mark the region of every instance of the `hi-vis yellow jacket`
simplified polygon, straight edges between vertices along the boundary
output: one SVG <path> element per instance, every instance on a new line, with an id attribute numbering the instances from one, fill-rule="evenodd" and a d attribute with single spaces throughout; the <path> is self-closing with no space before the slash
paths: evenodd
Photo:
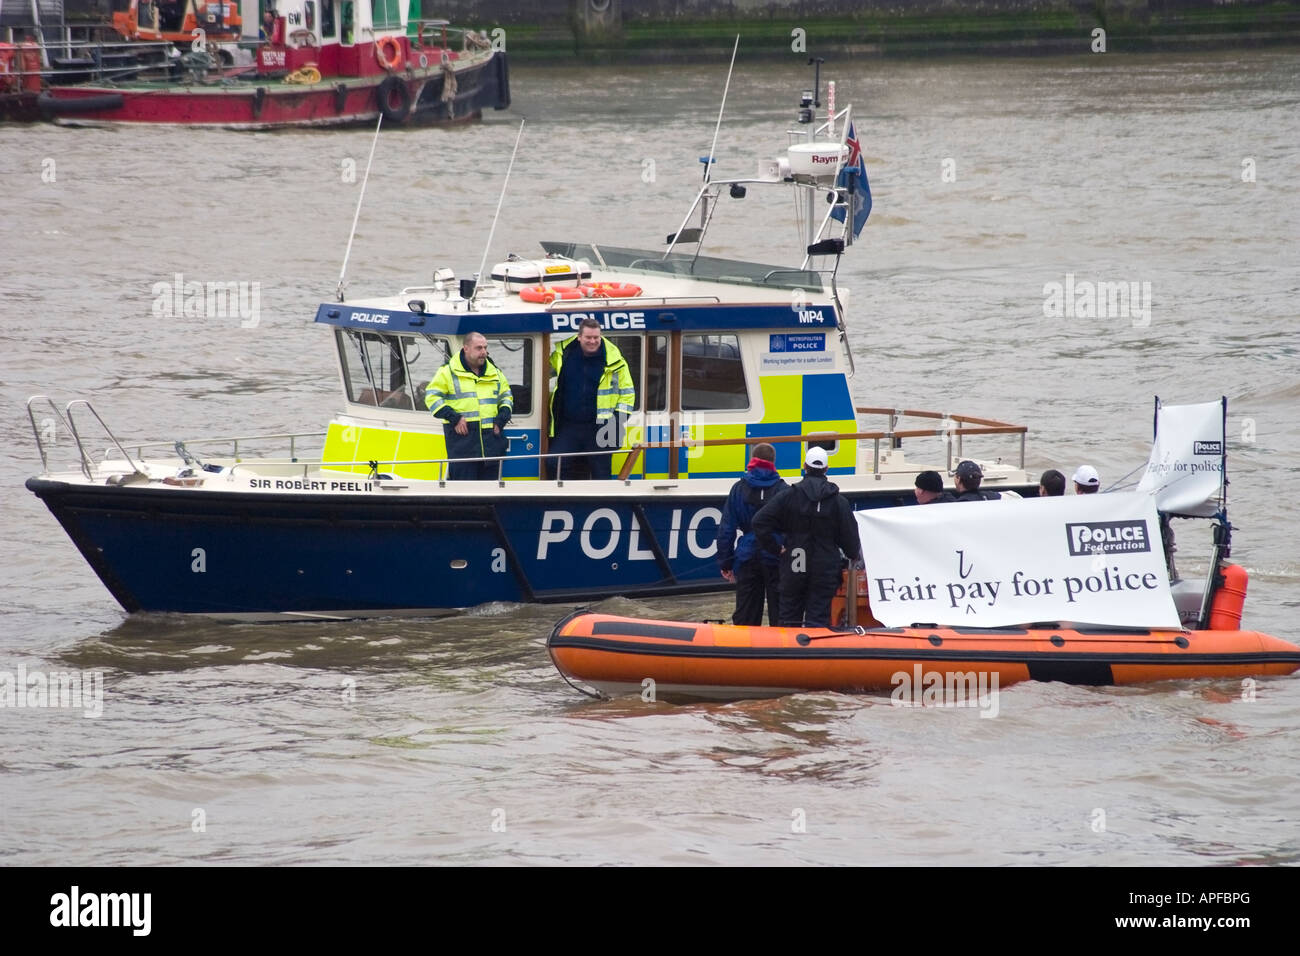
<path id="1" fill-rule="evenodd" d="M 487 357 L 482 376 L 477 375 L 465 366 L 462 350 L 439 369 L 426 389 L 425 403 L 431 413 L 454 424 L 462 417 L 471 425 L 485 424 L 489 426 L 497 420 L 501 412 L 505 411 L 503 425 L 509 422 L 513 407 L 513 396 L 505 376 Z M 449 416 L 446 411 L 455 413 Z"/>
<path id="2" fill-rule="evenodd" d="M 608 421 L 614 414 L 631 415 L 635 408 L 635 389 L 629 366 L 619 350 L 608 338 L 602 338 L 606 363 L 598 385 L 596 423 Z M 554 346 L 549 358 L 551 368 L 556 376 L 556 383 L 550 394 L 550 435 L 555 435 L 555 396 L 560 391 L 559 378 L 566 356 L 580 362 L 581 354 L 578 338 L 575 336 Z"/>

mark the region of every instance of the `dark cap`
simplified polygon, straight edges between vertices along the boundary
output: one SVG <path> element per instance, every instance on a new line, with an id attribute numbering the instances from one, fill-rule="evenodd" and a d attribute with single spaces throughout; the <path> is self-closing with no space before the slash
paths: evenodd
<path id="1" fill-rule="evenodd" d="M 941 476 L 935 471 L 923 471 L 916 476 L 915 483 L 915 487 L 924 491 L 935 493 L 940 493 L 944 490 Z"/>
<path id="2" fill-rule="evenodd" d="M 968 482 L 972 479 L 983 479 L 982 471 L 978 465 L 974 462 L 969 460 L 963 460 L 958 466 L 955 472 L 955 476 L 963 480 L 963 482 Z"/>

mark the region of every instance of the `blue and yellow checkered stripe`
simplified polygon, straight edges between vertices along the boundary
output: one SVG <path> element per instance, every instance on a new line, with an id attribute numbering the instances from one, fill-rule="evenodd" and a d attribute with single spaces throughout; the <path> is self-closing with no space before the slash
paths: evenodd
<path id="1" fill-rule="evenodd" d="M 845 378 L 841 373 L 768 376 L 759 378 L 764 419 L 756 424 L 743 422 L 679 426 L 680 437 L 703 440 L 731 438 L 753 439 L 745 444 L 676 449 L 678 477 L 736 477 L 745 470 L 753 445 L 771 437 L 820 432 L 853 432 L 859 430 Z M 652 449 L 646 452 L 632 476 L 650 479 L 667 479 L 669 475 L 669 449 Z M 786 476 L 797 477 L 802 469 L 804 444 L 787 442 L 775 444 L 777 471 Z M 852 474 L 856 467 L 857 441 L 841 442 L 829 458 L 829 474 Z M 627 442 L 670 440 L 670 426 L 652 426 L 647 428 L 629 427 Z M 620 468 L 627 455 L 615 455 L 614 472 Z"/>

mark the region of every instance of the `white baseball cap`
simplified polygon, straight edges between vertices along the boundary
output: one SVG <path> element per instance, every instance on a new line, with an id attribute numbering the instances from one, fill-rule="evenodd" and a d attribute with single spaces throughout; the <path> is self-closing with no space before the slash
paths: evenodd
<path id="1" fill-rule="evenodd" d="M 818 447 L 811 447 L 806 455 L 805 462 L 807 466 L 825 470 L 828 466 L 828 458 L 825 449 Z"/>
<path id="2" fill-rule="evenodd" d="M 1085 464 L 1078 467 L 1073 476 L 1073 482 L 1086 486 L 1096 486 L 1100 484 L 1100 479 L 1098 473 L 1094 467 Z"/>

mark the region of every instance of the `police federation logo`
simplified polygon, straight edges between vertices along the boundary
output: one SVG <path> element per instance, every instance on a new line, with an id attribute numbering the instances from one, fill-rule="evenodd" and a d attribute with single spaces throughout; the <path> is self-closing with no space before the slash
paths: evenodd
<path id="1" fill-rule="evenodd" d="M 1066 528 L 1070 555 L 1075 556 L 1117 553 L 1149 552 L 1151 548 L 1147 522 L 1143 520 L 1067 523 Z"/>
<path id="2" fill-rule="evenodd" d="M 1195 441 L 1193 447 L 1193 453 L 1197 456 L 1221 456 L 1223 453 L 1223 443 L 1220 441 Z"/>

